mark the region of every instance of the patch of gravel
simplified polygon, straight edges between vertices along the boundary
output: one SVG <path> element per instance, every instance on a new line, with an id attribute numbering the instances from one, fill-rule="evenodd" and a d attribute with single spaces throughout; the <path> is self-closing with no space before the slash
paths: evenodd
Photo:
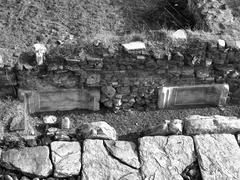
<path id="1" fill-rule="evenodd" d="M 121 112 L 116 114 L 112 112 L 107 110 L 96 112 L 87 111 L 79 110 L 65 112 L 61 112 L 47 113 L 35 114 L 40 118 L 44 116 L 44 115 L 48 115 L 52 114 L 57 116 L 59 120 L 66 116 L 70 118 L 72 122 L 72 132 L 79 126 L 83 123 L 86 123 L 98 121 L 105 121 L 115 128 L 121 140 L 122 139 L 133 139 L 138 137 L 142 135 L 142 132 L 150 128 L 160 124 L 165 120 L 180 119 L 184 120 L 187 116 L 192 115 L 200 115 L 207 116 L 214 115 L 235 116 L 239 117 L 240 107 L 236 105 L 226 106 L 223 110 L 213 107 L 200 108 L 184 109 L 164 110 L 152 111 L 143 111 L 145 112 L 135 111 Z"/>

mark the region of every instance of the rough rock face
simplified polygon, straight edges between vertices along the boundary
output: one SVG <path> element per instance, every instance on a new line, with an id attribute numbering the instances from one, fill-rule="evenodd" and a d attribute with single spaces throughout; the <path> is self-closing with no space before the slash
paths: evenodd
<path id="1" fill-rule="evenodd" d="M 211 135 L 198 135 L 194 137 L 194 142 L 195 140 L 197 154 L 203 180 L 240 180 L 240 149 L 234 136 L 229 134 L 223 134 L 221 135 L 217 134 Z"/>
<path id="2" fill-rule="evenodd" d="M 107 150 L 111 155 L 112 156 L 124 163 L 135 168 L 140 168 L 140 164 L 137 153 L 136 149 L 136 145 L 134 143 L 125 141 L 119 141 L 105 140 L 104 143 L 104 145 Z"/>
<path id="3" fill-rule="evenodd" d="M 6 151 L 3 151 L 1 157 L 1 165 L 3 165 L 9 169 L 17 170 L 22 172 L 25 173 L 31 174 L 36 176 L 45 177 L 50 175 L 53 169 L 52 164 L 49 158 L 49 148 L 46 146 L 37 146 L 39 147 L 24 148 L 20 150 L 15 149 L 11 149 Z"/>
<path id="4" fill-rule="evenodd" d="M 79 143 L 77 142 L 71 142 L 58 141 L 51 143 L 52 159 L 54 166 L 54 176 L 57 177 L 67 177 L 80 174 L 79 173 L 81 168 L 81 148 Z"/>
<path id="5" fill-rule="evenodd" d="M 201 134 L 205 134 L 210 133 L 208 134 L 217 133 L 236 133 L 240 131 L 240 119 L 239 119 L 236 117 L 228 117 L 216 115 L 214 116 L 204 116 L 194 115 L 187 118 L 186 117 L 185 125 L 184 129 L 185 129 L 187 134 L 192 135 Z"/>
<path id="6" fill-rule="evenodd" d="M 153 137 L 144 137 L 139 139 L 140 145 L 140 149 L 139 147 L 140 152 L 141 166 L 142 164 L 141 170 L 143 179 L 157 179 L 162 180 L 160 179 L 169 180 L 183 180 L 181 174 L 187 166 L 194 162 L 195 158 L 194 149 L 193 138 L 186 136 L 171 136 L 167 137 L 161 136 L 157 136 Z"/>
<path id="7" fill-rule="evenodd" d="M 105 148 L 103 140 L 86 140 L 84 143 L 84 149 L 82 161 L 82 179 L 85 180 L 107 180 L 105 179 L 112 180 L 118 179 L 131 180 L 140 180 L 141 178 L 138 169 L 133 168 L 128 165 L 124 164 L 113 156 L 112 157 L 106 148 Z M 125 149 L 124 146 L 123 149 Z M 127 156 L 126 159 L 128 159 Z"/>
<path id="8" fill-rule="evenodd" d="M 117 134 L 115 129 L 105 122 L 104 121 L 100 121 L 98 122 L 93 122 L 88 124 L 84 124 L 77 129 L 77 134 L 80 138 L 85 139 L 103 139 L 116 140 L 117 138 Z"/>

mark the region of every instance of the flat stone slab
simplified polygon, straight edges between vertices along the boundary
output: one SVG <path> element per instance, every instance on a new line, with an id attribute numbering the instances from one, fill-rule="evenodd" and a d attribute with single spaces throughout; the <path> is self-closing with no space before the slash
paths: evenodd
<path id="1" fill-rule="evenodd" d="M 240 149 L 234 135 L 226 134 L 213 134 L 211 135 L 208 134 L 204 135 L 198 135 L 194 137 L 199 164 L 203 180 L 240 180 Z"/>
<path id="2" fill-rule="evenodd" d="M 57 177 L 69 177 L 74 175 L 78 175 L 80 173 L 81 165 L 81 148 L 79 142 L 71 142 L 57 141 L 51 143 L 52 159 L 54 166 L 54 176 Z"/>
<path id="3" fill-rule="evenodd" d="M 159 93 L 158 106 L 160 108 L 169 108 L 173 107 L 178 108 L 185 107 L 200 106 L 204 106 L 209 105 L 214 106 L 225 105 L 229 92 L 229 85 L 225 84 L 214 84 L 208 85 L 210 84 L 204 84 L 202 85 L 193 85 L 177 86 L 163 87 L 159 89 Z"/>
<path id="4" fill-rule="evenodd" d="M 37 146 L 39 147 L 24 148 L 20 150 L 16 149 L 11 149 L 6 151 L 2 151 L 1 156 L 1 165 L 2 165 L 8 169 L 20 171 L 24 173 L 30 174 L 41 177 L 45 177 L 49 176 L 52 172 L 53 168 L 52 164 L 49 158 L 49 153 L 50 155 L 49 148 L 46 146 Z"/>
<path id="5" fill-rule="evenodd" d="M 239 119 L 236 117 L 229 117 L 216 115 L 214 116 L 204 116 L 194 115 L 186 118 L 184 125 L 184 128 L 187 134 L 190 135 L 205 134 L 222 133 L 233 134 L 239 132 L 240 132 L 240 119 Z"/>
<path id="6" fill-rule="evenodd" d="M 167 137 L 163 136 L 155 136 L 153 137 L 144 137 L 139 140 L 140 145 L 139 149 L 140 153 L 141 169 L 143 179 L 170 180 L 183 180 L 181 174 L 189 165 L 195 161 L 195 156 L 193 139 L 188 136 L 171 136 Z"/>
<path id="7" fill-rule="evenodd" d="M 114 146 L 109 144 L 109 141 L 106 146 L 103 140 L 85 140 L 84 143 L 83 147 L 82 170 L 82 180 L 107 180 L 105 179 L 112 180 L 120 179 L 129 180 L 141 180 L 141 177 L 138 169 L 134 168 L 127 164 L 128 162 L 126 159 L 133 158 L 135 157 L 124 157 L 126 158 L 121 157 L 117 158 L 116 156 L 118 153 L 115 148 L 115 150 L 111 151 L 108 150 L 107 147 L 109 148 Z M 125 144 L 117 143 L 119 145 L 114 145 L 116 147 L 122 146 L 121 148 L 125 150 L 124 145 Z M 126 160 L 122 162 L 121 158 L 122 158 Z M 112 154 L 112 152 L 116 152 L 115 153 Z M 135 154 L 133 153 L 129 153 L 130 154 Z M 125 153 L 127 155 L 128 153 Z"/>

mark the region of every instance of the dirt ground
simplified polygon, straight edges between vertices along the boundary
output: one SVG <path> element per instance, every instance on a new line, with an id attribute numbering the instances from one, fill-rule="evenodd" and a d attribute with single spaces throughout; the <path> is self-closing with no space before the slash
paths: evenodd
<path id="1" fill-rule="evenodd" d="M 117 113 L 117 114 L 107 110 L 99 112 L 94 112 L 79 110 L 71 111 L 67 112 L 43 113 L 34 115 L 40 118 L 39 119 L 46 115 L 56 115 L 59 120 L 64 117 L 69 117 L 72 123 L 72 132 L 79 126 L 83 123 L 98 121 L 105 121 L 115 128 L 119 136 L 119 139 L 126 140 L 132 139 L 133 140 L 143 135 L 143 132 L 157 125 L 160 125 L 165 120 L 181 119 L 184 120 L 187 116 L 192 115 L 201 115 L 205 116 L 214 115 L 235 116 L 240 117 L 240 106 L 234 105 L 230 105 L 222 109 L 214 107 L 199 108 L 187 109 L 163 110 L 151 111 L 146 111 L 142 112 L 138 111 L 130 111 Z"/>

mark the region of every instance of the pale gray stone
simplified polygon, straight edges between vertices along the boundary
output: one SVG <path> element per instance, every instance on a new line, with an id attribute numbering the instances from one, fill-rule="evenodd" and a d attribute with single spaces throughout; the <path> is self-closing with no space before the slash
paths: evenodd
<path id="1" fill-rule="evenodd" d="M 1 160 L 1 165 L 2 165 L 9 169 L 16 170 L 20 171 L 24 173 L 30 174 L 41 177 L 45 177 L 50 175 L 53 169 L 52 164 L 49 158 L 49 148 L 46 146 L 40 146 L 36 147 L 27 148 L 19 149 L 11 149 L 6 151 L 2 151 Z"/>
<path id="2" fill-rule="evenodd" d="M 116 130 L 107 123 L 103 121 L 98 121 L 100 122 L 93 122 L 88 124 L 84 124 L 80 126 L 77 130 L 77 136 L 83 139 L 104 139 L 113 140 L 117 140 L 117 135 Z"/>
<path id="3" fill-rule="evenodd" d="M 198 156 L 198 160 L 200 167 L 203 180 L 240 180 L 240 149 L 234 136 L 229 134 L 213 134 L 211 135 L 207 134 L 205 135 L 198 135 L 194 137 L 194 139 Z"/>
<path id="4" fill-rule="evenodd" d="M 107 150 L 104 146 L 104 144 L 103 140 L 85 140 L 84 143 L 83 148 L 84 148 L 83 152 L 82 165 L 82 180 L 107 180 L 105 179 L 112 180 L 120 179 L 129 180 L 140 180 L 141 178 L 140 174 L 138 169 L 135 169 L 123 163 L 117 159 L 111 156 Z"/>
<path id="5" fill-rule="evenodd" d="M 189 165 L 195 161 L 195 156 L 193 139 L 188 136 L 182 136 L 172 136 L 166 137 L 162 136 L 146 137 L 139 139 L 140 146 L 139 149 L 140 153 L 141 169 L 143 179 L 147 179 L 149 180 L 153 179 L 160 180 L 183 180 L 181 174 Z"/>
<path id="6" fill-rule="evenodd" d="M 240 131 L 240 119 L 239 119 L 236 117 L 229 117 L 217 115 L 213 116 L 206 116 L 194 115 L 186 118 L 186 120 L 184 124 L 186 132 L 189 135 L 203 134 L 222 133 L 227 133 L 231 134 L 232 133 L 236 133 Z"/>
<path id="7" fill-rule="evenodd" d="M 105 147 L 110 154 L 117 159 L 118 159 L 122 162 L 131 166 L 135 168 L 140 168 L 140 163 L 138 158 L 137 149 L 136 151 L 136 146 L 133 142 L 121 141 L 105 140 L 104 143 Z"/>
<path id="8" fill-rule="evenodd" d="M 111 86 L 105 86 L 101 88 L 101 92 L 107 97 L 109 98 L 113 98 L 113 97 L 116 93 L 116 89 Z"/>
<path id="9" fill-rule="evenodd" d="M 43 120 L 45 124 L 55 124 L 57 121 L 57 117 L 52 115 L 48 116 L 43 117 Z"/>
<path id="10" fill-rule="evenodd" d="M 81 148 L 79 142 L 68 142 L 60 141 L 56 141 L 51 143 L 52 159 L 54 166 L 54 176 L 57 177 L 69 177 L 74 175 L 78 175 L 80 171 L 81 167 Z"/>

